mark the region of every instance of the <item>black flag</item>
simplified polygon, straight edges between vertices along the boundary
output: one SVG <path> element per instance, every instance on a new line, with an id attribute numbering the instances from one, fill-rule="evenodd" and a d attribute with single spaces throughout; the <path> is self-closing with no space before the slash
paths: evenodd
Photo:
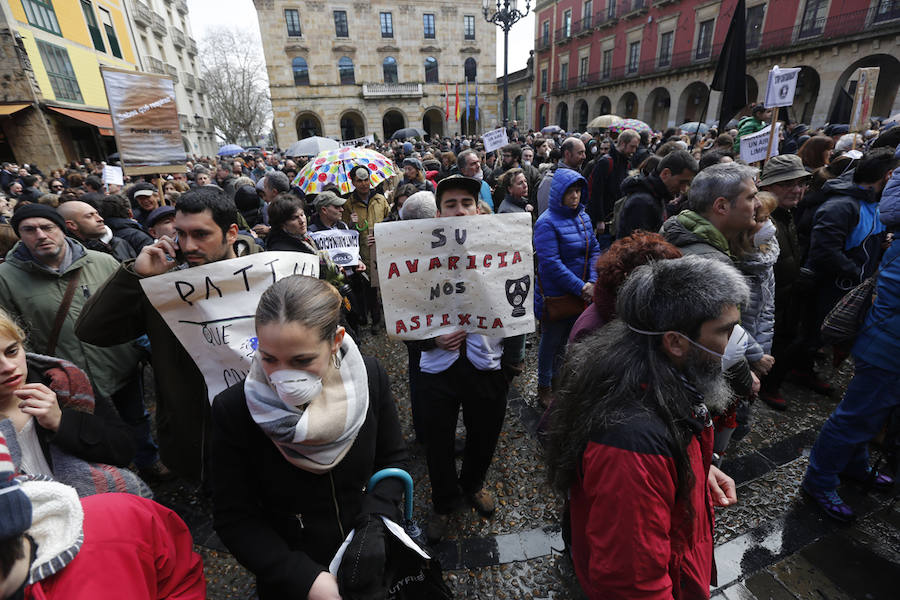
<path id="1" fill-rule="evenodd" d="M 849 123 L 851 115 L 853 102 L 853 97 L 842 86 L 839 90 L 832 109 L 828 119 L 828 124 L 842 124 Z"/>
<path id="2" fill-rule="evenodd" d="M 721 96 L 719 118 L 719 132 L 724 132 L 729 120 L 747 104 L 746 63 L 746 15 L 745 0 L 738 0 L 717 65 L 711 89 L 722 92 Z"/>

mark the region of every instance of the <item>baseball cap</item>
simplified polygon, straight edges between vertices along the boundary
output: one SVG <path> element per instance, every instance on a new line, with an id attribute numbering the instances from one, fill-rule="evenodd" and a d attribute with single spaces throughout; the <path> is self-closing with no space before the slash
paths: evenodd
<path id="1" fill-rule="evenodd" d="M 148 216 L 146 220 L 146 224 L 148 228 L 153 226 L 162 219 L 170 215 L 174 216 L 175 212 L 175 206 L 165 205 L 153 210 Z"/>
<path id="2" fill-rule="evenodd" d="M 444 191 L 452 189 L 462 189 L 472 193 L 477 200 L 480 193 L 482 182 L 474 178 L 457 175 L 453 175 L 444 178 L 438 183 L 435 195 L 439 204 Z"/>
<path id="3" fill-rule="evenodd" d="M 330 190 L 326 190 L 317 194 L 313 203 L 315 208 L 317 211 L 323 207 L 328 206 L 342 206 L 346 203 L 346 199 L 340 197 Z"/>

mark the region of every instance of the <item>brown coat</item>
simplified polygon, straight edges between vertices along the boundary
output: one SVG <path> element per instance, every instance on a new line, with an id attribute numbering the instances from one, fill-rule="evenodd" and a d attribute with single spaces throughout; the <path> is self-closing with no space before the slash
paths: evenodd
<path id="1" fill-rule="evenodd" d="M 370 273 L 372 273 L 371 252 L 367 242 L 368 235 L 374 232 L 374 225 L 385 220 L 390 212 L 390 207 L 385 197 L 373 191 L 369 195 L 368 203 L 363 203 L 356 198 L 355 193 L 351 193 L 343 207 L 343 213 L 342 220 L 351 228 L 355 227 L 359 232 L 360 256 Z M 351 218 L 351 213 L 356 213 L 359 222 L 353 223 Z"/>

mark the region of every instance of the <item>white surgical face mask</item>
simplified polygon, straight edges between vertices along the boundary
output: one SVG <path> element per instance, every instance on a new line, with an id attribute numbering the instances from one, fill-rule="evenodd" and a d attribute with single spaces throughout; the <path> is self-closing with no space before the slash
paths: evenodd
<path id="1" fill-rule="evenodd" d="M 323 386 L 321 378 L 306 371 L 289 369 L 275 371 L 269 376 L 269 380 L 274 387 L 280 399 L 286 406 L 299 408 L 304 406 L 321 394 Z"/>
<path id="2" fill-rule="evenodd" d="M 761 245 L 766 243 L 776 235 L 776 228 L 770 219 L 765 221 L 759 231 L 754 234 L 753 242 L 755 247 L 760 247 Z"/>
<path id="3" fill-rule="evenodd" d="M 697 342 L 681 332 L 671 331 L 688 341 L 689 343 L 711 355 L 720 359 L 722 367 L 722 371 L 724 372 L 739 361 L 744 355 L 746 348 L 746 332 L 740 325 L 736 325 L 733 329 L 724 353 L 717 352 Z M 626 325 L 633 331 L 645 335 L 663 335 L 667 332 L 657 332 L 642 330 Z"/>

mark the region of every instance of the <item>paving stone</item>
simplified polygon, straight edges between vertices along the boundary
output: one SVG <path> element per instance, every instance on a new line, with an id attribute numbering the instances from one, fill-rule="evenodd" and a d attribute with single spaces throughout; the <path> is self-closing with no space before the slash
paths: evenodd
<path id="1" fill-rule="evenodd" d="M 820 600 L 824 598 L 831 600 L 853 600 L 853 597 L 841 590 L 828 578 L 827 574 L 818 569 L 799 554 L 794 554 L 767 569 L 780 583 L 799 599 L 806 600 Z"/>
<path id="2" fill-rule="evenodd" d="M 786 589 L 767 571 L 762 571 L 747 579 L 744 585 L 758 600 L 796 600 L 795 596 Z"/>

